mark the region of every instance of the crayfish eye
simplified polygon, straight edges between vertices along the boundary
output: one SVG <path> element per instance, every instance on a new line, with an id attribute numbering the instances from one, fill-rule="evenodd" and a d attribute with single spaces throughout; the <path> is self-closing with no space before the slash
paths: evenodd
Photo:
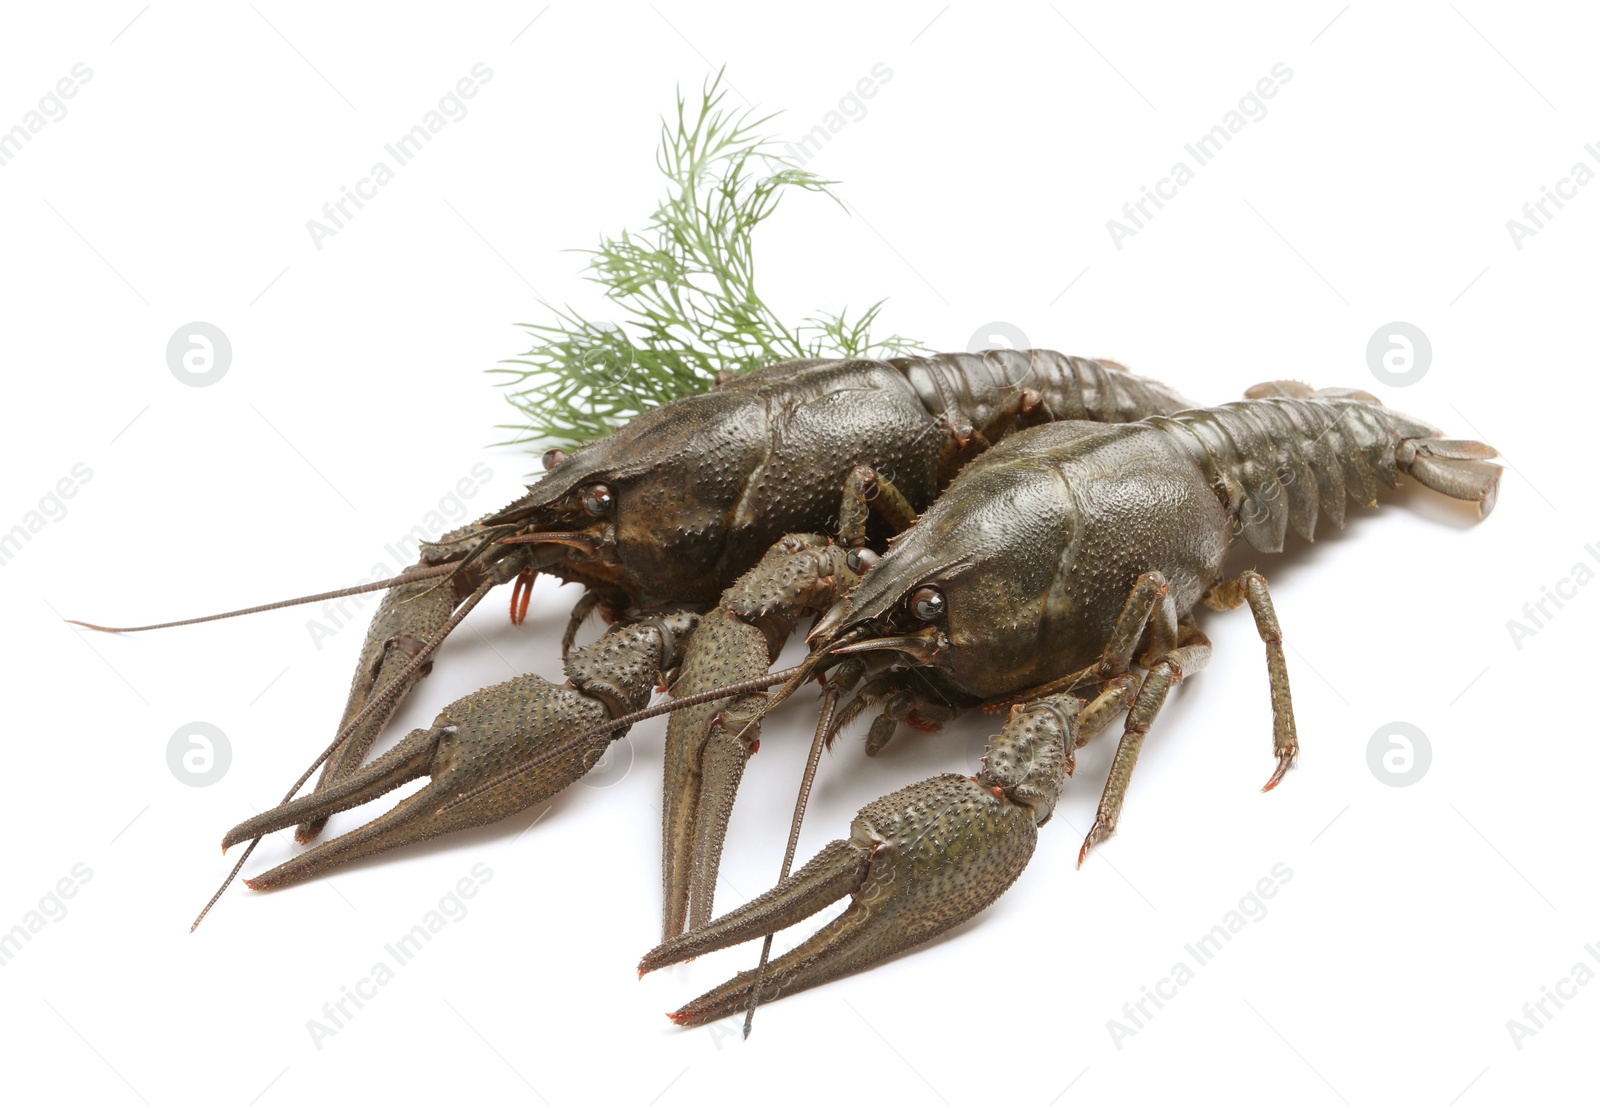
<path id="1" fill-rule="evenodd" d="M 585 488 L 581 494 L 581 500 L 584 510 L 594 517 L 605 517 L 611 512 L 615 504 L 615 496 L 611 488 L 603 483 L 596 483 Z"/>
<path id="2" fill-rule="evenodd" d="M 879 561 L 879 555 L 867 546 L 850 550 L 844 558 L 848 569 L 857 574 L 864 574 Z"/>
<path id="3" fill-rule="evenodd" d="M 941 591 L 932 586 L 923 586 L 914 592 L 909 603 L 909 608 L 917 619 L 929 622 L 936 622 L 944 616 L 946 609 L 946 600 Z"/>
<path id="4" fill-rule="evenodd" d="M 544 470 L 549 471 L 564 462 L 568 456 L 567 452 L 558 448 L 553 448 L 544 453 L 542 460 Z"/>

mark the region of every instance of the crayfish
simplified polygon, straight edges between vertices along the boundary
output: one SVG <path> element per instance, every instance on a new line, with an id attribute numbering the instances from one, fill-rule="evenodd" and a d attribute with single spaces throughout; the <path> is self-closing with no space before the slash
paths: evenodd
<path id="1" fill-rule="evenodd" d="M 1119 366 L 1042 351 L 784 363 L 735 378 L 704 395 L 670 403 L 575 451 L 546 454 L 546 474 L 512 505 L 423 547 L 421 561 L 396 578 L 357 589 L 388 588 L 363 645 L 349 700 L 333 742 L 280 805 L 229 830 L 224 848 L 294 825 L 301 843 L 316 839 L 326 819 L 425 775 L 431 782 L 385 814 L 246 881 L 254 889 L 275 889 L 372 853 L 509 816 L 576 781 L 635 719 L 670 710 L 664 778 L 663 943 L 643 957 L 640 973 L 782 929 L 848 896 L 845 912 L 791 952 L 723 984 L 670 1016 L 683 1025 L 707 1022 L 870 966 L 942 933 L 990 905 L 1019 876 L 1073 769 L 1076 748 L 1125 715 L 1112 768 L 1079 860 L 1115 831 L 1141 745 L 1173 686 L 1209 662 L 1210 647 L 1194 611 L 1249 606 L 1267 653 L 1276 787 L 1299 753 L 1282 637 L 1265 578 L 1253 570 L 1224 581 L 1221 568 L 1235 538 L 1262 552 L 1281 551 L 1289 529 L 1309 540 L 1322 516 L 1342 526 L 1346 497 L 1368 506 L 1403 473 L 1446 495 L 1492 509 L 1500 476 L 1494 450 L 1391 411 L 1366 393 L 1275 382 L 1250 389 L 1245 400 L 1205 409 Z M 715 918 L 711 899 L 734 797 L 765 714 L 811 678 L 823 682 L 823 706 L 788 854 L 822 746 L 863 713 L 876 710 L 866 744 L 875 753 L 903 722 L 928 729 L 978 706 L 1009 711 L 976 773 L 938 775 L 863 808 L 849 834 L 750 904 Z M 511 619 L 520 623 L 539 573 L 586 585 L 565 636 L 566 686 L 530 674 L 461 698 L 368 765 L 365 755 L 448 634 L 495 585 L 512 584 Z M 789 636 L 811 618 L 807 658 L 784 673 L 768 670 Z M 596 642 L 574 647 L 581 621 L 597 608 L 613 625 Z M 672 700 L 645 708 L 664 677 Z M 325 761 L 316 790 L 293 797 Z"/>

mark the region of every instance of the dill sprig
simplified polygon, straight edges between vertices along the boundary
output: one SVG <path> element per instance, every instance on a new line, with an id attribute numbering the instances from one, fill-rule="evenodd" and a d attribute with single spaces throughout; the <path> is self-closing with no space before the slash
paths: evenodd
<path id="1" fill-rule="evenodd" d="M 745 371 L 789 359 L 905 353 L 920 346 L 895 334 L 878 340 L 871 333 L 883 302 L 879 301 L 851 320 L 845 313 L 818 313 L 792 328 L 782 322 L 756 291 L 753 232 L 774 212 L 784 192 L 795 189 L 833 197 L 829 181 L 801 168 L 760 131 L 773 117 L 727 111 L 720 71 L 705 87 L 693 113 L 680 91 L 675 119 L 663 118 L 656 163 L 671 187 L 643 230 L 605 238 L 591 251 L 585 273 L 619 309 L 620 321 L 590 320 L 573 309 L 540 302 L 554 317 L 551 323 L 522 323 L 533 342 L 530 349 L 489 372 L 507 375 L 508 400 L 525 416 L 526 424 L 504 426 L 537 447 L 569 446 L 601 437 L 625 421 L 664 402 L 709 389 L 720 373 Z"/>

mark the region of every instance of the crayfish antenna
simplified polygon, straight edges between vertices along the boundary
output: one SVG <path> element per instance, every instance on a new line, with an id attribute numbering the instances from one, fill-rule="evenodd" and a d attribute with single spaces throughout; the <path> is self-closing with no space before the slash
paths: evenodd
<path id="1" fill-rule="evenodd" d="M 190 933 L 196 930 L 238 875 L 260 841 L 259 837 L 251 843 L 242 854 L 226 878 L 201 910 L 190 926 Z M 309 778 L 310 770 L 305 777 Z"/>
<path id="2" fill-rule="evenodd" d="M 824 653 L 813 651 L 801 664 L 789 669 L 791 676 L 770 699 L 766 705 L 745 726 L 738 738 L 742 739 L 744 732 L 758 724 L 769 713 L 788 700 L 815 672 L 818 665 L 824 657 Z"/>
<path id="3" fill-rule="evenodd" d="M 142 626 L 114 627 L 68 619 L 68 623 L 96 631 L 115 633 L 128 633 L 148 631 L 205 623 L 289 607 L 335 599 L 450 576 L 475 562 L 509 530 L 505 527 L 481 529 L 475 533 L 468 529 L 461 538 L 470 539 L 481 534 L 483 538 L 463 555 L 429 566 L 411 568 L 388 579 L 206 616 Z"/>
<path id="4" fill-rule="evenodd" d="M 840 692 L 836 685 L 829 685 L 826 689 L 822 707 L 792 817 L 791 829 L 779 878 L 780 885 L 788 878 L 793 864 L 803 820 L 820 761 L 821 754 L 828 741 L 832 729 Z M 764 939 L 761 955 L 755 973 L 743 1026 L 743 1039 L 748 1039 L 770 957 L 775 933 L 768 933 Z"/>
<path id="5" fill-rule="evenodd" d="M 211 622 L 306 604 L 321 602 L 449 575 L 458 570 L 462 560 L 455 560 L 438 566 L 414 569 L 388 579 L 290 599 L 204 616 L 141 626 L 115 627 L 68 619 L 68 623 L 91 630 L 110 633 L 135 633 Z"/>

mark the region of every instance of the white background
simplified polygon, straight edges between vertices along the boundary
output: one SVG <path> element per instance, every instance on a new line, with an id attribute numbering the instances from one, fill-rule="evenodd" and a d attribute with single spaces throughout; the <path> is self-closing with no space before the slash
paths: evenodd
<path id="1" fill-rule="evenodd" d="M 1593 583 L 1518 644 L 1506 625 L 1581 562 L 1600 569 L 1592 482 L 1594 246 L 1600 185 L 1586 185 L 1518 248 L 1506 225 L 1600 140 L 1591 15 L 1566 7 L 1357 3 L 1198 10 L 1078 5 L 520 5 L 336 12 L 314 4 L 183 5 L 135 2 L 5 15 L 0 129 L 18 122 L 79 61 L 94 77 L 0 172 L 7 394 L 0 532 L 19 524 L 78 462 L 93 475 L 0 571 L 0 615 L 9 645 L 0 930 L 20 923 L 79 862 L 93 875 L 0 972 L 6 1095 L 107 1106 L 572 1103 L 779 1105 L 898 1097 L 919 1104 L 1168 1105 L 1205 1091 L 1234 1105 L 1484 1105 L 1574 1099 L 1593 1079 L 1580 1053 L 1600 1029 L 1600 986 L 1587 984 L 1520 1044 L 1506 1024 L 1581 963 L 1600 973 L 1600 904 L 1594 891 Z M 129 622 L 181 617 L 343 584 L 365 576 L 480 462 L 494 475 L 458 513 L 481 514 L 512 499 L 534 458 L 490 445 L 511 413 L 483 370 L 525 346 L 513 322 L 541 318 L 539 296 L 607 316 L 570 249 L 643 221 L 663 189 L 651 166 L 659 115 L 716 69 L 788 139 L 811 129 L 880 61 L 893 76 L 813 162 L 851 207 L 795 196 L 759 238 L 762 288 L 787 319 L 889 296 L 885 323 L 938 349 L 961 349 L 992 320 L 1045 347 L 1118 359 L 1212 403 L 1274 376 L 1372 389 L 1397 408 L 1501 448 L 1509 464 L 1498 510 L 1486 523 L 1412 484 L 1314 545 L 1264 559 L 1286 635 L 1304 759 L 1275 795 L 1256 793 L 1271 766 L 1266 670 L 1249 616 L 1207 614 L 1214 663 L 1175 694 L 1146 747 L 1118 837 L 1074 871 L 1112 746 L 1091 746 L 1025 877 L 993 909 L 925 951 L 763 1009 L 747 1044 L 734 1023 L 679 1032 L 661 1016 L 755 959 L 754 945 L 635 981 L 634 965 L 659 928 L 659 723 L 635 731 L 632 771 L 607 788 L 572 787 L 525 836 L 529 815 L 267 896 L 235 888 L 195 935 L 187 923 L 229 865 L 215 847 L 227 826 L 276 800 L 335 724 L 371 601 L 319 645 L 302 610 L 134 637 L 79 634 L 59 617 Z M 552 676 L 571 592 L 541 586 L 527 626 L 511 628 L 500 600 L 480 608 L 390 730 L 395 738 L 468 690 L 529 670 Z M 827 757 L 801 848 L 806 859 L 872 797 L 939 770 L 968 770 L 992 720 L 902 738 L 870 764 L 854 739 Z M 720 907 L 757 893 L 775 877 L 812 709 L 802 698 L 771 725 L 734 820 Z M 479 61 L 494 75 L 454 122 L 320 250 L 305 226 Z M 1222 153 L 1119 250 L 1106 227 L 1280 61 L 1294 76 Z M 307 1028 L 480 862 L 493 876 L 429 947 L 319 1045 Z M 232 339 L 232 367 L 209 389 L 179 383 L 164 360 L 169 336 L 188 321 L 211 321 Z M 1418 385 L 1390 389 L 1367 369 L 1368 338 L 1392 320 L 1424 329 L 1434 361 Z M 225 732 L 233 761 L 216 786 L 185 786 L 167 767 L 168 738 L 194 720 Z M 1432 762 L 1415 786 L 1392 787 L 1368 766 L 1369 738 L 1395 720 L 1423 730 Z M 1293 877 L 1206 967 L 1184 953 L 1280 862 Z M 1120 1042 L 1107 1025 L 1183 959 L 1195 978 Z M 286 859 L 290 845 L 271 837 L 252 864 Z"/>

